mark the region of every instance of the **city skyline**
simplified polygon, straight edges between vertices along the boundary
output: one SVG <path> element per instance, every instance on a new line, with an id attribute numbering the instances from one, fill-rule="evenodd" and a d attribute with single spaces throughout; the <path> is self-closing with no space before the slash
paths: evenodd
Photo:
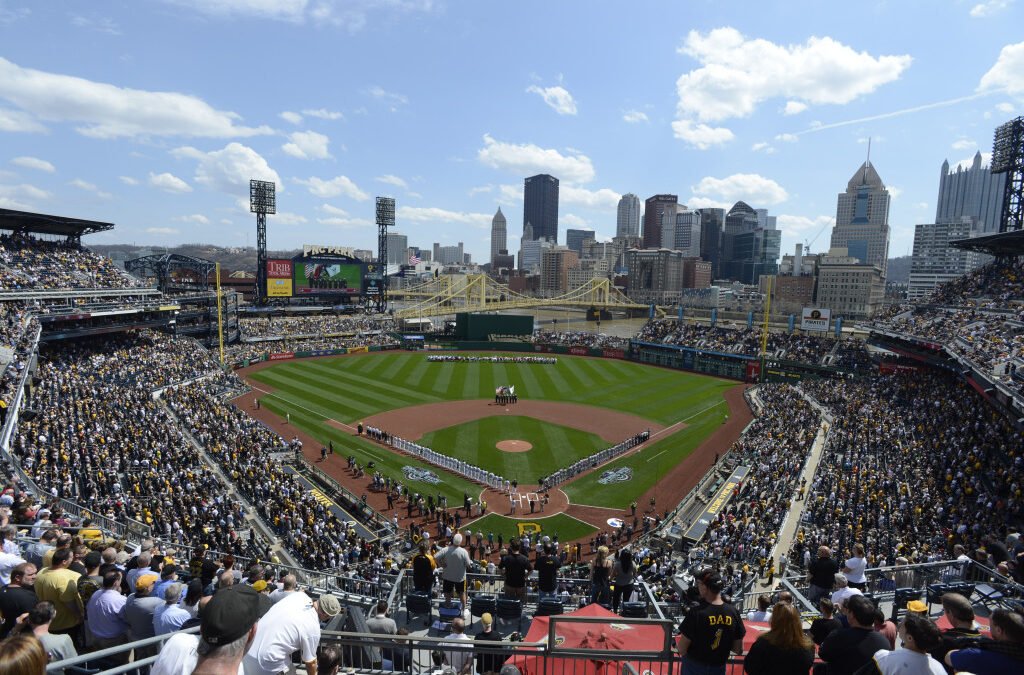
<path id="1" fill-rule="evenodd" d="M 115 231 L 85 237 L 84 244 L 134 243 L 157 246 L 196 242 L 233 246 L 255 245 L 255 226 L 246 202 L 250 177 L 278 183 L 278 215 L 268 217 L 268 247 L 279 250 L 320 243 L 376 250 L 373 195 L 397 198 L 396 228 L 416 247 L 464 245 L 476 263 L 489 261 L 491 222 L 498 206 L 511 223 L 510 246 L 520 240 L 525 178 L 545 173 L 560 179 L 558 241 L 571 229 L 591 229 L 602 242 L 615 236 L 621 195 L 677 194 L 681 206 L 725 208 L 740 200 L 776 215 L 784 253 L 815 237 L 814 251 L 825 250 L 836 213 L 836 194 L 868 154 L 890 193 L 891 256 L 909 254 L 916 224 L 933 222 L 938 188 L 934 169 L 944 161 L 969 166 L 978 150 L 987 164 L 994 127 L 1024 112 L 1024 43 L 1013 26 L 1024 20 L 1022 4 L 1011 0 L 886 3 L 824 9 L 812 2 L 721 3 L 530 3 L 497 7 L 455 2 L 179 0 L 91 5 L 0 0 L 0 207 L 114 222 Z M 528 34 L 536 45 L 529 50 L 494 50 L 494 36 Z M 624 16 L 643 26 L 653 15 L 665 30 L 624 32 Z"/>

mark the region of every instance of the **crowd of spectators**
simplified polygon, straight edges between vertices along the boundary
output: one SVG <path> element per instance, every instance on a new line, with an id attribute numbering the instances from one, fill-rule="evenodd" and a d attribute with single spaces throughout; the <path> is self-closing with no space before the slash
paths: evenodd
<path id="1" fill-rule="evenodd" d="M 240 342 L 225 346 L 225 356 L 236 363 L 247 359 L 251 360 L 262 357 L 268 354 L 305 351 L 323 351 L 366 346 L 395 346 L 400 343 L 390 334 L 385 333 L 374 335 L 321 337 L 271 340 L 255 342 Z"/>
<path id="2" fill-rule="evenodd" d="M 106 288 L 125 289 L 143 286 L 142 282 L 121 271 L 110 258 L 96 254 L 71 243 L 38 239 L 21 233 L 0 235 L 0 289 L 7 290 Z"/>
<path id="3" fill-rule="evenodd" d="M 598 333 L 586 331 L 562 331 L 558 332 L 538 330 L 533 333 L 532 342 L 536 344 L 553 344 L 608 349 L 629 349 L 629 339 Z"/>
<path id="4" fill-rule="evenodd" d="M 12 405 L 16 388 L 34 345 L 39 326 L 38 320 L 31 316 L 27 310 L 15 303 L 0 303 L 0 428 L 2 428 L 7 418 L 8 406 Z"/>
<path id="5" fill-rule="evenodd" d="M 869 379 L 806 382 L 802 387 L 831 411 L 834 421 L 818 469 L 808 491 L 803 523 L 791 559 L 799 565 L 823 544 L 847 559 L 857 543 L 864 546 L 869 567 L 955 558 L 958 545 L 969 553 L 984 552 L 986 537 L 1006 538 L 1006 528 L 1023 515 L 1020 477 L 1024 462 L 1019 433 L 977 394 L 949 374 L 923 371 Z"/>
<path id="6" fill-rule="evenodd" d="M 41 489 L 53 496 L 67 499 L 115 520 L 133 519 L 150 525 L 157 535 L 168 540 L 225 551 L 242 552 L 243 542 L 237 537 L 245 517 L 239 505 L 227 498 L 228 488 L 202 462 L 198 452 L 186 442 L 174 420 L 150 394 L 154 388 L 199 375 L 214 367 L 204 349 L 197 353 L 195 343 L 150 334 L 85 343 L 62 344 L 45 350 L 30 405 L 35 414 L 23 416 L 12 442 L 12 452 L 26 472 Z"/>
<path id="7" fill-rule="evenodd" d="M 759 356 L 761 349 L 763 331 L 759 328 L 712 327 L 708 325 L 681 323 L 674 319 L 658 319 L 648 322 L 638 333 L 636 339 L 644 342 L 683 346 L 696 349 L 749 356 Z M 839 340 L 829 337 L 795 333 L 769 332 L 766 352 L 769 357 L 813 364 L 821 364 L 826 356 L 838 349 L 844 350 L 846 363 L 863 363 L 868 360 L 862 342 L 850 340 Z"/>
<path id="8" fill-rule="evenodd" d="M 243 339 L 256 338 L 283 337 L 295 338 L 309 336 L 361 335 L 392 332 L 396 331 L 394 319 L 383 315 L 367 316 L 315 315 L 311 316 L 258 317 L 239 317 L 239 326 Z"/>

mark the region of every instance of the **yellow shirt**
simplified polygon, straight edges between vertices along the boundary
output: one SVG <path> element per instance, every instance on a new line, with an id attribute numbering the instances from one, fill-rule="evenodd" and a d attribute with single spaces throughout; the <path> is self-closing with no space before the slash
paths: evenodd
<path id="1" fill-rule="evenodd" d="M 59 569 L 52 569 L 46 566 L 37 576 L 34 588 L 39 601 L 47 601 L 52 602 L 56 610 L 56 615 L 50 626 L 51 630 L 58 631 L 69 629 L 82 623 L 84 616 L 84 610 L 77 588 L 77 581 L 81 575 L 67 568 Z"/>

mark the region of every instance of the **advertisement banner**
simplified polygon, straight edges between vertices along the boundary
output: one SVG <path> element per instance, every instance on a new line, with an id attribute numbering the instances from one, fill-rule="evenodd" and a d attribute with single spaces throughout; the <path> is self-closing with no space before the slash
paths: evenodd
<path id="1" fill-rule="evenodd" d="M 601 351 L 604 358 L 625 359 L 625 351 L 620 349 L 605 349 Z"/>
<path id="2" fill-rule="evenodd" d="M 292 297 L 292 280 L 289 278 L 268 278 L 267 283 L 267 297 Z"/>
<path id="3" fill-rule="evenodd" d="M 719 487 L 714 496 L 707 504 L 703 512 L 682 536 L 691 543 L 699 542 L 705 535 L 710 525 L 718 516 L 728 503 L 735 492 L 739 489 L 749 470 L 747 466 L 740 465 L 735 469 L 728 480 Z"/>
<path id="4" fill-rule="evenodd" d="M 369 350 L 367 346 L 357 346 L 353 347 L 346 348 L 348 353 L 367 353 Z"/>
<path id="5" fill-rule="evenodd" d="M 281 353 L 273 353 L 268 355 L 268 360 L 273 361 L 283 360 L 287 360 L 295 358 L 295 354 L 292 352 L 285 352 Z"/>
<path id="6" fill-rule="evenodd" d="M 288 259 L 269 259 L 266 263 L 268 279 L 291 279 L 293 270 L 292 265 L 292 261 Z"/>
<path id="7" fill-rule="evenodd" d="M 831 310 L 827 309 L 806 307 L 802 309 L 801 330 L 806 331 L 828 332 L 831 321 Z"/>
<path id="8" fill-rule="evenodd" d="M 578 355 L 585 356 L 589 354 L 589 349 L 585 347 L 575 346 L 569 348 L 568 353 L 574 355 Z"/>

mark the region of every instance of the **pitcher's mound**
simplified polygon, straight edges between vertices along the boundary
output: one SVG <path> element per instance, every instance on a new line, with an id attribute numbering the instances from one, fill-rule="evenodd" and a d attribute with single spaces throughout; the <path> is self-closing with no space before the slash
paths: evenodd
<path id="1" fill-rule="evenodd" d="M 519 452 L 525 452 L 532 449 L 532 444 L 526 441 L 518 440 L 502 440 L 497 443 L 496 446 L 501 451 L 514 453 Z"/>

